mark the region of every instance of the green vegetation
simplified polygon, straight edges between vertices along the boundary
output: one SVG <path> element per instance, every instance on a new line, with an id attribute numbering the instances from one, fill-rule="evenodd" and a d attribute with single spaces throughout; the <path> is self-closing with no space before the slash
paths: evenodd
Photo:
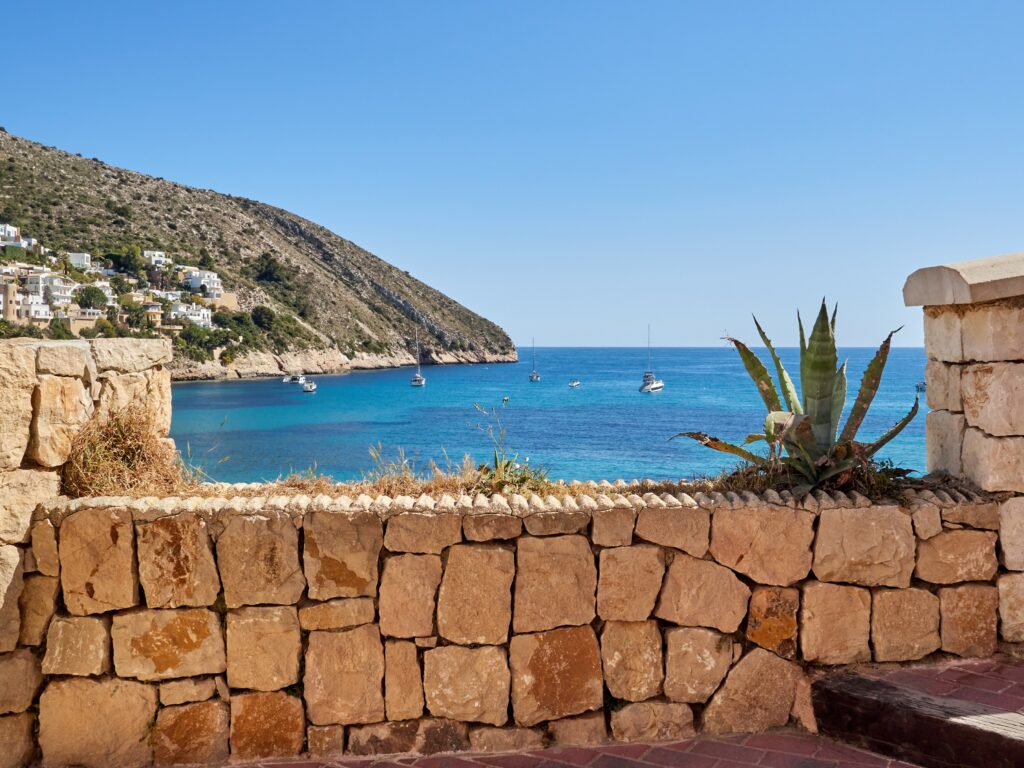
<path id="1" fill-rule="evenodd" d="M 101 309 L 106 306 L 107 298 L 103 291 L 93 286 L 86 285 L 78 290 L 76 296 L 76 301 L 79 306 L 84 309 Z"/>

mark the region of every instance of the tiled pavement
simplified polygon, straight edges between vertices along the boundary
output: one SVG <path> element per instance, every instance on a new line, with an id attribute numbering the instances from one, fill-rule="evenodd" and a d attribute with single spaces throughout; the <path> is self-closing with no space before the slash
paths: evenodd
<path id="1" fill-rule="evenodd" d="M 418 757 L 346 758 L 335 761 L 271 762 L 261 764 L 278 768 L 370 768 L 528 768 L 754 768 L 915 768 L 911 764 L 878 756 L 822 737 L 790 730 L 762 734 L 719 738 L 700 738 L 673 744 L 612 744 L 589 748 L 561 747 L 525 753 L 498 755 L 461 754 Z"/>

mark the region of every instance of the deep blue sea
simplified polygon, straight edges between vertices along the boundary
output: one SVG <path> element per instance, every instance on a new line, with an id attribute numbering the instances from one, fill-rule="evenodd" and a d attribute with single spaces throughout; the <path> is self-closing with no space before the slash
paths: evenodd
<path id="1" fill-rule="evenodd" d="M 474 403 L 499 411 L 509 449 L 560 479 L 676 479 L 713 474 L 738 462 L 686 439 L 668 440 L 676 432 L 700 430 L 734 442 L 762 429 L 765 408 L 733 348 L 663 348 L 653 350 L 653 367 L 666 386 L 659 394 L 640 394 L 638 390 L 648 351 L 641 348 L 537 348 L 538 383 L 529 382 L 529 350 L 522 350 L 519 364 L 425 366 L 426 387 L 410 388 L 408 368 L 314 377 L 319 390 L 311 395 L 278 379 L 177 384 L 173 388 L 172 436 L 188 459 L 219 481 L 241 482 L 266 480 L 313 467 L 340 480 L 357 478 L 372 466 L 369 449 L 379 443 L 390 457 L 401 448 L 421 466 L 470 453 L 478 461 L 491 460 L 491 440 L 475 425 L 491 423 L 474 410 Z M 909 411 L 915 396 L 915 384 L 924 378 L 925 355 L 921 348 L 892 349 L 881 387 L 858 438 L 875 438 Z M 879 454 L 913 470 L 924 471 L 924 404 L 916 419 Z M 848 358 L 848 404 L 852 403 L 873 348 L 841 349 L 840 360 Z M 780 355 L 794 379 L 798 379 L 798 349 L 780 349 Z M 573 377 L 583 381 L 577 390 L 567 387 Z M 758 351 L 773 371 L 765 350 Z"/>

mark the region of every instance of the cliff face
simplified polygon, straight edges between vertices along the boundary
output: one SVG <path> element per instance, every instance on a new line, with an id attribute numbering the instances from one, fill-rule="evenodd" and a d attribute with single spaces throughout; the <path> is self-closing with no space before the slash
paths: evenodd
<path id="1" fill-rule="evenodd" d="M 344 367 L 345 362 L 368 368 L 372 360 L 412 362 L 414 332 L 418 329 L 424 362 L 485 362 L 515 359 L 515 348 L 503 329 L 424 283 L 320 225 L 264 203 L 190 187 L 111 166 L 0 132 L 0 220 L 15 224 L 50 248 L 103 254 L 135 243 L 144 249 L 162 250 L 179 262 L 196 264 L 201 258 L 221 275 L 227 291 L 237 292 L 242 310 L 262 304 L 294 319 L 305 334 L 275 353 L 286 358 L 289 352 L 308 352 L 329 367 Z M 269 353 L 253 353 L 234 364 L 238 370 L 265 370 Z M 221 364 L 175 360 L 175 376 L 188 376 L 191 371 Z M 222 376 L 232 369 L 220 366 Z"/>

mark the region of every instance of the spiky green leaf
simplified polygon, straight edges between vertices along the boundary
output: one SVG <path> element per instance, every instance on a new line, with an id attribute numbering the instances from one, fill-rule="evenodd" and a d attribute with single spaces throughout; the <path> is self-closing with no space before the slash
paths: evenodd
<path id="1" fill-rule="evenodd" d="M 804 328 L 799 310 L 798 309 L 797 314 L 799 333 L 800 355 L 800 371 L 801 387 L 804 388 L 807 377 L 806 364 L 807 343 Z M 803 409 L 803 400 L 800 401 Z"/>
<path id="2" fill-rule="evenodd" d="M 900 330 L 902 326 L 888 334 L 864 372 L 856 400 L 851 408 L 849 416 L 839 438 L 839 442 L 850 442 L 854 440 L 880 384 L 890 347 L 893 335 Z"/>
<path id="3" fill-rule="evenodd" d="M 769 411 L 778 411 L 782 410 L 778 394 L 770 375 L 767 369 L 758 357 L 744 344 L 737 339 L 730 337 L 725 337 L 736 348 L 749 375 L 754 382 L 763 401 Z"/>
<path id="4" fill-rule="evenodd" d="M 872 456 L 881 448 L 899 434 L 913 419 L 917 414 L 919 407 L 919 398 L 915 398 L 915 403 L 907 415 L 892 427 L 877 440 L 867 445 L 865 450 L 866 456 Z"/>
<path id="5" fill-rule="evenodd" d="M 833 389 L 832 399 L 831 414 L 832 421 L 831 426 L 831 443 L 835 445 L 839 424 L 846 401 L 847 391 L 847 364 L 845 360 L 836 373 Z"/>
<path id="6" fill-rule="evenodd" d="M 805 370 L 806 379 L 802 383 L 804 399 L 804 411 L 811 422 L 816 444 L 812 457 L 816 458 L 828 451 L 831 445 L 832 412 L 832 397 L 836 375 L 837 352 L 826 305 L 823 301 L 809 340 L 802 365 Z"/>
<path id="7" fill-rule="evenodd" d="M 775 366 L 780 388 L 788 410 L 798 414 L 803 412 L 802 405 L 792 379 L 784 367 L 771 341 L 757 320 L 756 316 L 753 317 L 755 325 L 760 336 L 771 356 Z"/>
<path id="8" fill-rule="evenodd" d="M 758 434 L 754 433 L 752 434 L 748 434 L 744 440 L 742 445 L 748 445 L 757 442 L 768 442 L 768 436 L 764 434 Z"/>
<path id="9" fill-rule="evenodd" d="M 734 455 L 756 465 L 761 466 L 767 463 L 766 459 L 740 447 L 701 432 L 685 432 L 674 435 L 671 439 L 682 437 L 688 437 L 714 450 Z"/>

